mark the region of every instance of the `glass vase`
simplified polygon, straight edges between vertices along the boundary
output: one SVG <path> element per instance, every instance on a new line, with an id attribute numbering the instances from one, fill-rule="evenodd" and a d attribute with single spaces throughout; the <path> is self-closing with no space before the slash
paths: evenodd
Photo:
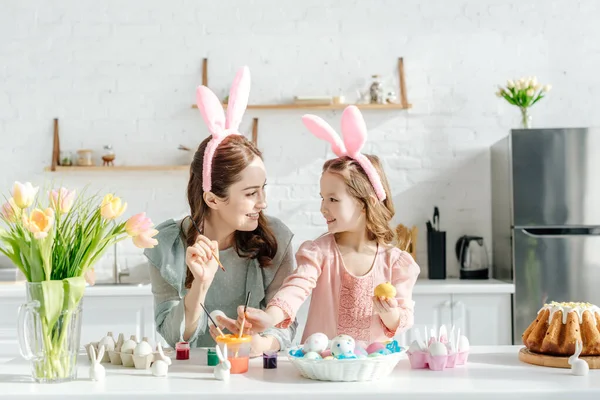
<path id="1" fill-rule="evenodd" d="M 530 113 L 528 107 L 522 107 L 520 108 L 521 114 L 521 128 L 524 129 L 531 129 L 532 127 L 532 118 Z"/>
<path id="2" fill-rule="evenodd" d="M 77 376 L 77 357 L 80 346 L 80 341 L 82 310 L 82 298 L 70 296 L 67 285 L 63 285 L 63 281 L 47 281 L 43 282 L 26 282 L 27 302 L 20 306 L 18 316 L 18 331 L 19 349 L 23 358 L 31 362 L 32 375 L 35 381 L 41 383 L 57 383 L 75 380 Z"/>

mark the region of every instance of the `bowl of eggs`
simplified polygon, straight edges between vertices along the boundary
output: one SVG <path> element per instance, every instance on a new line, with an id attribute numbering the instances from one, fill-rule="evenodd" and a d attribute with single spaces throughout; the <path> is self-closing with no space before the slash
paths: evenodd
<path id="1" fill-rule="evenodd" d="M 365 347 L 358 345 L 350 335 L 339 335 L 330 340 L 324 333 L 315 333 L 307 338 L 303 346 L 297 346 L 290 349 L 287 353 L 288 358 L 304 378 L 326 381 L 367 381 L 379 379 L 390 374 L 402 357 L 405 350 L 394 340 L 387 342 L 374 342 Z"/>

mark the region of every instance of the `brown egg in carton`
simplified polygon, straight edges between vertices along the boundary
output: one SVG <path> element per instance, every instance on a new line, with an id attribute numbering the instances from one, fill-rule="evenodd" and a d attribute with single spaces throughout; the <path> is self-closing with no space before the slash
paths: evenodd
<path id="1" fill-rule="evenodd" d="M 128 341 L 124 341 L 124 335 L 121 333 L 113 348 L 109 343 L 109 347 L 114 349 L 106 352 L 101 362 L 104 363 L 110 363 L 113 365 L 121 365 L 129 368 L 133 367 L 137 369 L 149 369 L 152 363 L 161 357 L 158 351 L 152 351 L 145 355 L 135 355 L 135 350 L 141 342 L 138 342 L 136 336 L 132 335 Z M 85 346 L 88 357 L 91 361 L 91 357 L 89 347 L 93 345 L 96 351 L 103 340 L 99 342 L 94 342 L 90 343 Z M 151 349 L 149 341 L 147 337 L 143 337 L 142 342 L 148 343 L 148 347 Z M 173 350 L 163 349 L 164 354 L 169 354 Z M 108 332 L 107 337 L 112 337 L 112 333 Z M 110 341 L 105 336 L 104 341 Z"/>

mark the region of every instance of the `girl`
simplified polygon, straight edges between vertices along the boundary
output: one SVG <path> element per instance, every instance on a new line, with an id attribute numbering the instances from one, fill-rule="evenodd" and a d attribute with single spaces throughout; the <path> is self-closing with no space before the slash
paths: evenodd
<path id="1" fill-rule="evenodd" d="M 285 279 L 295 268 L 291 245 L 292 233 L 281 221 L 263 215 L 267 205 L 265 197 L 266 172 L 260 151 L 237 131 L 247 104 L 250 83 L 249 71 L 244 67 L 238 73 L 231 89 L 226 119 L 219 99 L 207 88 L 202 86 L 197 91 L 198 106 L 212 135 L 200 144 L 191 165 L 187 194 L 191 215 L 179 221 L 168 220 L 157 227 L 159 245 L 144 252 L 150 263 L 150 273 L 155 306 L 155 320 L 158 332 L 172 346 L 181 341 L 188 341 L 193 346 L 214 346 L 214 327 L 209 328 L 201 303 L 210 311 L 218 309 L 235 318 L 237 306 L 245 302 L 247 291 L 251 292 L 250 303 L 254 308 L 265 308 Z M 266 329 L 261 335 L 253 335 L 251 355 L 259 355 L 264 351 L 284 349 L 290 345 L 295 333 L 296 322 L 281 328 Z M 234 333 L 238 333 L 234 319 L 216 317 L 218 324 Z M 226 271 L 219 270 L 213 253 L 217 254 Z"/>
<path id="2" fill-rule="evenodd" d="M 338 158 L 327 161 L 324 165 L 320 185 L 322 202 L 321 211 L 327 223 L 329 233 L 315 240 L 303 243 L 296 255 L 298 269 L 289 276 L 269 303 L 266 311 L 248 309 L 245 315 L 247 327 L 256 333 L 274 326 L 285 328 L 293 321 L 298 310 L 307 297 L 312 294 L 306 326 L 301 342 L 313 333 L 322 332 L 330 338 L 343 334 L 351 335 L 355 340 L 368 343 L 388 340 L 398 333 L 408 329 L 414 324 L 412 291 L 421 270 L 409 254 L 391 245 L 394 235 L 389 225 L 394 213 L 388 182 L 377 157 L 359 153 L 366 139 L 366 127 L 360 111 L 353 105 L 344 110 L 342 118 L 343 143 L 329 125 L 319 117 L 309 115 L 303 116 L 303 122 L 314 135 L 329 142 Z M 388 281 L 396 288 L 395 298 L 373 297 L 375 286 Z M 243 310 L 238 307 L 238 325 L 244 319 Z"/>

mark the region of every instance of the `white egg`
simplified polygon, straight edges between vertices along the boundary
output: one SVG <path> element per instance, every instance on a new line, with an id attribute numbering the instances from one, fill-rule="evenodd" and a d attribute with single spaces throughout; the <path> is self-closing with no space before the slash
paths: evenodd
<path id="1" fill-rule="evenodd" d="M 303 350 L 305 353 L 312 352 L 320 353 L 327 349 L 329 342 L 328 337 L 323 333 L 314 333 L 307 338 L 303 346 Z"/>
<path id="2" fill-rule="evenodd" d="M 208 315 L 216 322 L 214 323 L 218 323 L 217 318 L 217 316 L 226 317 L 227 317 L 225 313 L 223 311 L 219 310 L 214 310 Z M 213 325 L 214 325 L 210 319 L 209 319 L 208 323 L 212 326 Z"/>
<path id="3" fill-rule="evenodd" d="M 334 356 L 338 356 L 344 354 L 354 354 L 355 346 L 355 341 L 351 336 L 347 335 L 338 335 L 332 340 L 331 345 L 331 351 Z"/>
<path id="4" fill-rule="evenodd" d="M 135 348 L 134 353 L 135 356 L 145 356 L 153 353 L 153 350 L 150 344 L 144 341 L 140 341 Z"/>
<path id="5" fill-rule="evenodd" d="M 409 347 L 409 351 L 412 353 L 414 353 L 420 351 L 421 351 L 421 349 L 417 341 L 413 341 Z"/>
<path id="6" fill-rule="evenodd" d="M 123 353 L 132 354 L 134 351 L 137 345 L 137 344 L 134 340 L 130 339 L 124 342 L 121 348 L 121 352 Z"/>
<path id="7" fill-rule="evenodd" d="M 448 354 L 448 352 L 446 346 L 442 343 L 435 341 L 437 342 L 432 342 L 429 347 L 429 353 L 433 356 L 444 356 Z"/>
<path id="8" fill-rule="evenodd" d="M 318 353 L 314 352 L 309 352 L 304 355 L 305 360 L 306 359 L 313 360 L 318 360 L 323 358 Z"/>
<path id="9" fill-rule="evenodd" d="M 466 336 L 462 335 L 461 335 L 459 339 L 458 350 L 459 352 L 468 351 L 470 347 L 469 341 L 468 340 Z"/>
<path id="10" fill-rule="evenodd" d="M 114 351 L 115 347 L 115 342 L 113 337 L 111 336 L 104 336 L 106 337 L 102 338 L 98 344 L 98 348 L 100 348 L 103 344 L 104 346 L 106 351 Z"/>

